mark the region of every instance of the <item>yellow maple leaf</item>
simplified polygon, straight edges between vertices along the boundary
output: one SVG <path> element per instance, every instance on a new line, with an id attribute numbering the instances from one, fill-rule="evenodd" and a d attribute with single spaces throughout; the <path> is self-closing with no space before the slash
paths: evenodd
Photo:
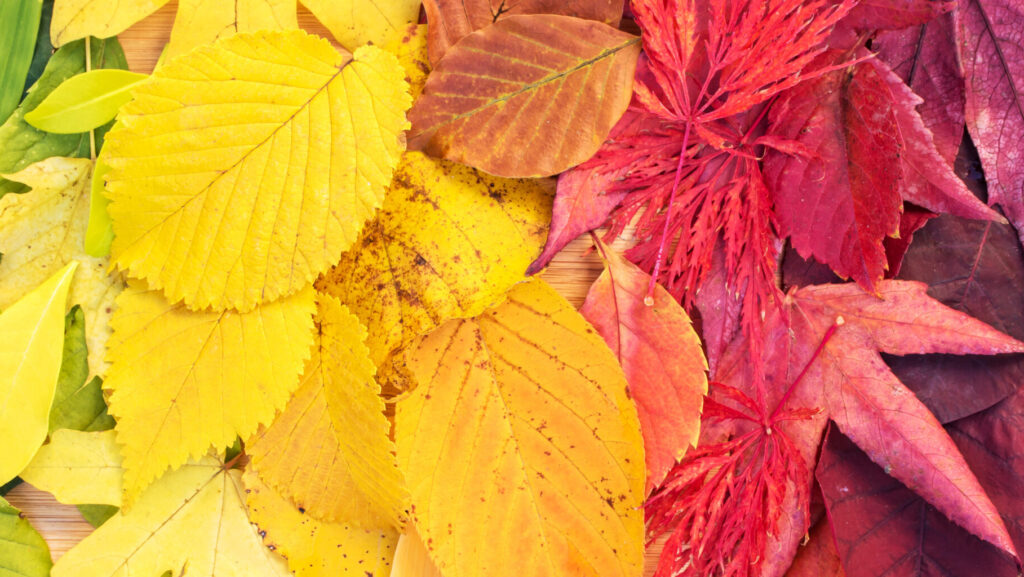
<path id="1" fill-rule="evenodd" d="M 283 412 L 248 446 L 247 451 L 268 483 L 314 517 L 365 527 L 398 527 L 404 518 L 408 495 L 394 457 L 395 446 L 390 439 L 390 424 L 384 414 L 384 401 L 379 397 L 380 388 L 374 379 L 375 368 L 364 343 L 366 331 L 355 317 L 333 297 L 321 294 L 318 298 L 318 317 L 311 357 L 307 363 L 299 388 Z"/>
<path id="2" fill-rule="evenodd" d="M 33 460 L 19 475 L 23 480 L 44 491 L 51 493 L 59 502 L 67 504 L 102 504 L 120 506 L 122 493 L 122 461 L 116 441 L 116 431 L 85 432 L 66 429 L 54 431 L 49 443 L 40 448 Z"/>
<path id="3" fill-rule="evenodd" d="M 298 28 L 296 2 L 292 0 L 179 0 L 177 11 L 170 39 L 161 56 L 161 61 L 183 54 L 196 47 L 236 33 L 254 32 L 258 30 L 282 30 Z"/>
<path id="4" fill-rule="evenodd" d="M 5 484 L 17 475 L 31 460 L 47 434 L 50 410 L 55 393 L 63 347 L 64 318 L 67 296 L 77 263 L 71 262 L 0 314 L 0 415 L 0 436 L 4 447 L 0 454 L 0 484 Z"/>
<path id="5" fill-rule="evenodd" d="M 90 257 L 85 252 L 84 245 L 90 207 L 90 179 L 93 163 L 87 159 L 53 157 L 28 166 L 20 172 L 2 177 L 28 186 L 33 190 L 23 194 L 9 194 L 0 198 L 0 273 L 0 309 L 5 308 L 51 275 L 53 270 L 73 261 L 80 263 L 71 286 L 70 303 L 81 305 L 85 315 L 90 377 L 104 374 L 107 368 L 103 357 L 110 332 L 109 321 L 114 301 L 124 286 L 121 278 L 107 274 L 108 259 Z"/>
<path id="6" fill-rule="evenodd" d="M 103 386 L 110 391 L 109 412 L 117 421 L 116 430 L 124 461 L 124 505 L 129 508 L 138 494 L 151 482 L 167 470 L 206 453 L 212 447 L 228 447 L 237 437 L 248 438 L 262 424 L 269 423 L 295 390 L 303 364 L 309 356 L 315 306 L 312 288 L 246 312 L 191 312 L 182 303 L 171 304 L 157 291 L 150 290 L 133 280 L 118 298 L 108 356 L 111 366 Z"/>
<path id="7" fill-rule="evenodd" d="M 169 0 L 55 0 L 50 27 L 50 36 L 52 44 L 56 47 L 89 36 L 107 38 L 118 35 L 129 27 L 162 7 Z"/>
<path id="8" fill-rule="evenodd" d="M 304 513 L 260 480 L 260 472 L 250 467 L 242 478 L 248 495 L 247 502 L 251 518 L 258 526 L 267 546 L 287 558 L 290 569 L 299 577 L 339 577 L 343 576 L 364 577 L 375 575 L 386 576 L 390 567 L 398 534 L 395 529 L 361 529 L 342 524 L 321 522 Z"/>
<path id="9" fill-rule="evenodd" d="M 417 22 L 420 12 L 421 0 L 300 0 L 330 31 L 339 44 L 349 50 L 353 50 L 365 44 L 385 45 L 396 36 L 403 34 L 407 26 Z"/>
<path id="10" fill-rule="evenodd" d="M 448 577 L 504 574 L 513 566 L 517 575 L 546 576 L 638 577 L 642 572 L 644 548 L 642 506 L 645 477 L 644 453 L 636 410 L 628 396 L 624 376 L 609 348 L 571 305 L 541 280 L 533 280 L 511 289 L 507 302 L 473 319 L 450 321 L 426 337 L 405 356 L 418 381 L 417 389 L 397 403 L 396 431 L 399 461 L 412 494 L 412 517 L 441 572 Z"/>
<path id="11" fill-rule="evenodd" d="M 442 577 L 442 575 L 430 558 L 426 548 L 418 534 L 414 530 L 410 530 L 399 537 L 394 556 L 390 577 Z"/>
<path id="12" fill-rule="evenodd" d="M 244 310 L 299 290 L 334 263 L 356 238 L 367 218 L 378 208 L 404 146 L 405 112 L 411 102 L 401 66 L 393 54 L 369 45 L 351 54 L 337 52 L 327 41 L 296 30 L 233 35 L 168 62 L 134 90 L 134 100 L 122 108 L 118 126 L 108 133 L 103 156 L 112 168 L 106 180 L 115 237 L 111 250 L 115 264 L 193 309 Z"/>
<path id="13" fill-rule="evenodd" d="M 524 271 L 543 245 L 550 220 L 551 194 L 547 181 L 503 179 L 489 176 L 468 167 L 410 152 L 404 155 L 379 216 L 368 224 L 356 246 L 342 257 L 341 262 L 317 281 L 317 289 L 335 295 L 355 313 L 369 329 L 368 343 L 373 361 L 380 367 L 391 353 L 450 319 L 474 316 L 503 299 L 508 288 L 524 279 Z"/>

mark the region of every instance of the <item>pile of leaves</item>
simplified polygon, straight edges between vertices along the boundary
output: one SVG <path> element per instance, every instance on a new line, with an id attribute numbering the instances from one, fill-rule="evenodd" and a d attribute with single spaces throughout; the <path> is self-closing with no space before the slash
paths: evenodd
<path id="1" fill-rule="evenodd" d="M 659 557 L 645 572 L 661 577 L 1019 575 L 1023 546 L 1024 337 L 1024 60 L 1019 37 L 1024 8 L 1013 0 L 580 0 L 303 0 L 329 38 L 302 30 L 295 0 L 180 0 L 169 40 L 153 73 L 130 72 L 116 36 L 166 3 L 99 0 L 6 0 L 0 8 L 0 43 L 7 58 L 0 79 L 0 440 L 0 496 L 23 480 L 78 508 L 97 530 L 53 564 L 45 541 L 16 508 L 0 498 L 0 572 L 23 576 L 201 575 L 466 577 L 485 575 L 640 577 L 647 547 Z M 605 263 L 579 310 L 538 276 L 569 243 L 582 236 Z"/>

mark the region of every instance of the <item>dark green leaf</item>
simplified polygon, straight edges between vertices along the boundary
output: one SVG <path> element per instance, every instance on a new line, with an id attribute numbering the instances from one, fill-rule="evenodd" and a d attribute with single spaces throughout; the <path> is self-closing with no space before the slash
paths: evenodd
<path id="1" fill-rule="evenodd" d="M 83 431 L 98 431 L 113 428 L 115 422 L 108 414 L 101 387 L 101 380 L 97 377 L 86 383 L 89 373 L 84 314 L 80 307 L 76 306 L 67 314 L 65 322 L 65 338 L 62 363 L 53 404 L 51 408 L 49 429 L 50 433 L 58 429 L 73 429 Z"/>
<path id="2" fill-rule="evenodd" d="M 0 52 L 5 60 L 0 68 L 0 118 L 7 119 L 21 100 L 24 83 L 31 65 L 42 8 L 42 0 L 3 0 L 0 4 Z"/>

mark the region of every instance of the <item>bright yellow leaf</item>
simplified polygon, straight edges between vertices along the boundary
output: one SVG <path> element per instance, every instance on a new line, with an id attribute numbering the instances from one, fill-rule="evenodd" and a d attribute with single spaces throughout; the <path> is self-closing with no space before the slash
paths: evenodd
<path id="1" fill-rule="evenodd" d="M 154 12 L 169 0 L 55 0 L 50 28 L 51 43 L 56 47 L 87 36 L 106 38 L 118 35 L 132 25 Z"/>
<path id="2" fill-rule="evenodd" d="M 427 550 L 420 537 L 414 530 L 410 530 L 400 536 L 397 544 L 390 577 L 442 577 L 442 575 L 430 558 Z"/>
<path id="3" fill-rule="evenodd" d="M 108 133 L 103 156 L 112 168 L 106 180 L 115 235 L 111 253 L 117 265 L 195 310 L 232 308 L 244 311 L 302 288 L 339 259 L 380 204 L 404 146 L 405 112 L 411 102 L 403 71 L 394 55 L 373 46 L 362 47 L 353 55 L 336 51 L 326 40 L 298 31 L 267 31 L 231 36 L 170 61 L 133 92 L 135 99 L 123 108 L 117 126 Z"/>
<path id="4" fill-rule="evenodd" d="M 49 443 L 41 447 L 32 461 L 21 473 L 20 477 L 37 488 L 50 493 L 62 504 L 103 504 L 120 506 L 122 491 L 122 459 L 117 445 L 115 431 L 87 432 L 62 429 L 54 432 Z"/>
<path id="5" fill-rule="evenodd" d="M 0 452 L 0 484 L 6 483 L 16 476 L 31 460 L 47 434 L 50 408 L 54 398 L 63 349 L 64 318 L 68 291 L 78 262 L 73 261 L 0 314 L 0 437 L 3 441 L 3 448 Z"/>
<path id="6" fill-rule="evenodd" d="M 644 544 L 642 506 L 645 477 L 644 454 L 637 413 L 627 394 L 625 376 L 608 347 L 572 306 L 542 281 L 534 280 L 514 287 L 505 303 L 471 320 L 453 320 L 426 337 L 406 355 L 419 386 L 397 405 L 396 430 L 399 461 L 412 495 L 412 516 L 438 567 L 446 577 L 463 577 L 506 574 L 514 566 L 516 575 L 539 577 L 573 576 L 636 577 L 642 574 Z"/>
<path id="7" fill-rule="evenodd" d="M 359 242 L 343 256 L 341 262 L 317 282 L 317 289 L 338 296 L 369 329 L 368 343 L 373 361 L 380 367 L 391 353 L 448 320 L 473 316 L 501 301 L 510 287 L 524 279 L 524 271 L 543 245 L 550 220 L 551 194 L 547 181 L 501 179 L 486 175 L 468 167 L 409 151 L 400 163 L 380 216 L 368 224 Z"/>
<path id="8" fill-rule="evenodd" d="M 90 179 L 93 163 L 87 159 L 52 157 L 29 166 L 20 172 L 3 177 L 30 186 L 32 191 L 24 194 L 9 194 L 0 198 L 0 276 L 0 309 L 5 308 L 51 275 L 53 271 L 72 261 L 80 264 L 71 287 L 69 302 L 81 305 L 85 315 L 90 377 L 105 374 L 106 366 L 103 356 L 110 333 L 109 323 L 114 301 L 123 288 L 121 278 L 107 274 L 108 259 L 90 257 L 85 252 L 84 246 L 90 207 Z"/>
<path id="9" fill-rule="evenodd" d="M 300 0 L 330 31 L 340 45 L 351 51 L 365 44 L 385 45 L 395 36 L 403 34 L 406 27 L 418 21 L 421 0 Z"/>
<path id="10" fill-rule="evenodd" d="M 380 388 L 374 379 L 375 368 L 364 343 L 366 331 L 355 317 L 333 297 L 323 294 L 319 297 L 317 328 L 311 354 L 298 390 L 283 412 L 246 449 L 268 483 L 314 517 L 365 527 L 398 527 L 406 513 L 408 495 L 394 457 L 395 446 L 390 439 L 390 424 L 384 414 L 385 405 L 379 394 Z"/>
<path id="11" fill-rule="evenodd" d="M 351 577 L 384 576 L 388 574 L 398 534 L 394 529 L 360 529 L 341 524 L 321 522 L 301 511 L 260 480 L 259 471 L 250 468 L 242 478 L 249 495 L 247 501 L 251 518 L 258 526 L 267 546 L 287 558 L 289 567 L 297 577 Z"/>
<path id="12" fill-rule="evenodd" d="M 177 11 L 170 39 L 160 58 L 167 59 L 181 55 L 196 47 L 236 33 L 254 32 L 258 30 L 281 30 L 298 28 L 296 4 L 295 0 L 179 0 Z"/>
<path id="13" fill-rule="evenodd" d="M 168 571 L 175 577 L 286 577 L 290 575 L 285 561 L 264 547 L 245 506 L 245 493 L 239 470 L 225 470 L 221 460 L 205 456 L 166 475 L 144 492 L 131 510 L 119 512 L 61 558 L 52 570 L 52 577 L 158 577 Z"/>
<path id="14" fill-rule="evenodd" d="M 430 70 L 430 66 L 427 49 L 427 25 L 413 24 L 407 26 L 402 34 L 394 34 L 384 48 L 388 51 L 397 56 L 406 73 L 406 80 L 410 86 L 410 92 L 414 102 L 421 94 Z"/>
<path id="15" fill-rule="evenodd" d="M 172 304 L 161 295 L 133 280 L 118 299 L 108 357 L 111 366 L 103 386 L 110 391 L 109 412 L 117 420 L 116 431 L 125 465 L 124 505 L 129 508 L 143 488 L 166 471 L 206 453 L 212 447 L 228 447 L 237 437 L 248 438 L 262 424 L 269 423 L 295 390 L 302 367 L 309 355 L 315 306 L 313 290 L 308 288 L 296 294 L 246 312 L 191 312 L 182 303 Z"/>

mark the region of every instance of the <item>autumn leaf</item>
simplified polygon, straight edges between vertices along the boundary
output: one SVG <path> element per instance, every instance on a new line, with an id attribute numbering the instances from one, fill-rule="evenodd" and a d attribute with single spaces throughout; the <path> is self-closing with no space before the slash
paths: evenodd
<path id="1" fill-rule="evenodd" d="M 48 430 L 50 434 L 59 429 L 71 429 L 85 431 L 99 431 L 113 428 L 115 423 L 108 413 L 102 390 L 102 380 L 98 377 L 90 377 L 86 335 L 85 316 L 80 306 L 75 306 L 65 317 L 63 352 L 54 399 L 50 412 Z"/>
<path id="2" fill-rule="evenodd" d="M 164 291 L 172 301 L 184 300 L 193 310 L 205 308 L 251 310 L 259 303 L 294 293 L 327 269 L 356 238 L 365 221 L 380 204 L 403 147 L 404 110 L 410 104 L 404 74 L 395 57 L 377 47 L 361 47 L 354 55 L 336 52 L 327 41 L 298 31 L 238 34 L 198 49 L 157 69 L 151 80 L 133 91 L 134 100 L 121 109 L 118 128 L 110 132 L 103 156 L 112 169 L 106 179 L 115 236 L 111 254 L 118 267 Z"/>
<path id="3" fill-rule="evenodd" d="M 821 519 L 809 533 L 807 542 L 801 547 L 793 561 L 792 565 L 786 573 L 785 577 L 846 577 L 836 550 L 832 528 L 828 519 Z"/>
<path id="4" fill-rule="evenodd" d="M 523 279 L 523 271 L 539 249 L 550 212 L 550 192 L 543 182 L 495 178 L 466 167 L 409 151 L 400 162 L 380 215 L 368 224 L 352 249 L 343 255 L 341 261 L 316 283 L 318 290 L 337 296 L 370 329 L 367 342 L 373 362 L 380 367 L 392 353 L 452 318 L 469 318 L 500 302 L 511 286 Z"/>
<path id="5" fill-rule="evenodd" d="M 302 0 L 302 4 L 312 12 L 328 29 L 337 41 L 345 48 L 352 52 L 364 44 L 383 46 L 404 34 L 408 26 L 418 21 L 420 10 L 420 0 Z"/>
<path id="6" fill-rule="evenodd" d="M 113 37 L 166 4 L 168 0 L 55 0 L 50 30 L 51 40 L 55 48 L 91 35 L 100 38 Z"/>
<path id="7" fill-rule="evenodd" d="M 266 546 L 288 560 L 288 565 L 297 577 L 322 577 L 388 575 L 398 536 L 397 530 L 390 528 L 356 528 L 349 525 L 319 521 L 297 507 L 263 483 L 257 470 L 250 468 L 242 477 L 247 495 L 247 505 L 251 520 L 257 525 Z"/>
<path id="8" fill-rule="evenodd" d="M 33 460 L 20 474 L 23 480 L 42 490 L 52 494 L 59 502 L 69 504 L 103 504 L 120 506 L 122 499 L 122 461 L 116 441 L 116 433 L 112 430 L 97 432 L 86 432 L 63 429 L 53 432 L 49 443 L 40 448 Z"/>
<path id="9" fill-rule="evenodd" d="M 163 62 L 185 53 L 198 46 L 212 43 L 218 39 L 238 33 L 254 32 L 260 30 L 285 30 L 298 29 L 296 5 L 294 1 L 286 0 L 246 0 L 236 1 L 214 0 L 179 0 L 171 36 L 161 56 Z"/>
<path id="10" fill-rule="evenodd" d="M 38 129 L 53 133 L 68 134 L 88 132 L 113 120 L 120 106 L 129 101 L 131 89 L 149 76 L 124 70 L 110 69 L 98 69 L 73 76 L 62 83 L 37 106 L 25 115 L 25 121 Z"/>
<path id="11" fill-rule="evenodd" d="M 590 288 L 580 313 L 591 322 L 619 360 L 629 384 L 630 395 L 636 404 L 644 440 L 648 493 L 662 482 L 669 471 L 685 454 L 689 448 L 697 446 L 703 397 L 707 392 L 707 365 L 699 338 L 693 328 L 689 317 L 677 301 L 661 286 L 657 286 L 650 306 L 645 301 L 651 277 L 597 239 L 598 249 L 605 263 L 605 270 Z"/>
<path id="12" fill-rule="evenodd" d="M 427 59 L 427 25 L 412 24 L 406 27 L 403 33 L 392 36 L 390 41 L 383 48 L 396 56 L 406 74 L 405 79 L 409 86 L 411 96 L 414 101 L 419 98 L 431 68 Z"/>
<path id="13" fill-rule="evenodd" d="M 393 456 L 395 448 L 389 437 L 390 424 L 384 414 L 384 401 L 379 397 L 380 387 L 374 380 L 375 367 L 364 344 L 366 330 L 354 316 L 332 296 L 320 295 L 311 356 L 307 362 L 297 390 L 282 413 L 250 443 L 247 449 L 263 480 L 314 518 L 343 523 L 354 527 L 385 528 L 400 526 L 406 514 L 408 493 Z"/>
<path id="14" fill-rule="evenodd" d="M 424 92 L 411 111 L 410 148 L 470 165 L 497 176 L 514 177 L 547 176 L 561 172 L 593 156 L 629 103 L 631 81 L 640 48 L 639 39 L 599 22 L 582 20 L 565 15 L 512 15 L 467 36 L 445 54 L 428 79 Z"/>
<path id="15" fill-rule="evenodd" d="M 0 264 L 0 308 L 4 308 L 19 296 L 45 279 L 57 268 L 74 261 L 80 265 L 72 283 L 69 299 L 71 303 L 81 305 L 85 316 L 90 376 L 103 375 L 108 367 L 102 356 L 110 333 L 109 322 L 114 302 L 124 285 L 118 276 L 107 274 L 108 260 L 85 255 L 84 244 L 90 205 L 90 177 L 93 164 L 90 160 L 52 157 L 28 167 L 19 173 L 4 175 L 8 179 L 28 186 L 32 192 L 0 198 L 0 251 L 4 256 Z"/>
<path id="16" fill-rule="evenodd" d="M 0 571 L 11 576 L 24 577 L 49 577 L 52 564 L 47 543 L 22 515 L 21 511 L 12 506 L 0 496 Z"/>
<path id="17" fill-rule="evenodd" d="M 63 339 L 64 314 L 71 280 L 78 263 L 72 262 L 57 271 L 44 282 L 0 313 L 0 341 L 5 345 L 0 351 L 0 439 L 4 439 L 5 448 L 0 457 L 0 481 L 4 484 L 16 476 L 29 462 L 46 437 L 50 410 L 57 382 Z"/>
<path id="18" fill-rule="evenodd" d="M 112 363 L 103 386 L 109 391 L 109 412 L 117 421 L 117 438 L 125 458 L 124 507 L 131 507 L 144 489 L 168 469 L 184 464 L 190 457 L 199 458 L 211 448 L 229 446 L 238 437 L 249 438 L 260 424 L 267 424 L 287 402 L 295 388 L 304 362 L 309 358 L 315 306 L 312 288 L 247 312 L 191 312 L 183 303 L 171 304 L 158 292 L 132 281 L 118 298 L 107 359 Z"/>
<path id="19" fill-rule="evenodd" d="M 450 321 L 423 339 L 406 357 L 419 386 L 396 406 L 396 434 L 399 463 L 411 488 L 414 522 L 438 567 L 447 577 L 460 577 L 504 571 L 511 566 L 528 575 L 565 575 L 640 576 L 643 562 L 642 523 L 638 509 L 645 484 L 640 430 L 621 370 L 606 345 L 571 305 L 540 280 L 516 285 L 505 303 L 473 319 Z"/>
<path id="20" fill-rule="evenodd" d="M 431 559 L 426 547 L 419 536 L 415 531 L 408 531 L 399 536 L 392 565 L 391 577 L 443 577 Z"/>
<path id="21" fill-rule="evenodd" d="M 900 29 L 924 24 L 930 22 L 938 16 L 952 11 L 955 6 L 955 0 L 859 0 L 856 6 L 844 20 L 843 25 L 851 27 L 858 31 L 889 30 Z"/>

